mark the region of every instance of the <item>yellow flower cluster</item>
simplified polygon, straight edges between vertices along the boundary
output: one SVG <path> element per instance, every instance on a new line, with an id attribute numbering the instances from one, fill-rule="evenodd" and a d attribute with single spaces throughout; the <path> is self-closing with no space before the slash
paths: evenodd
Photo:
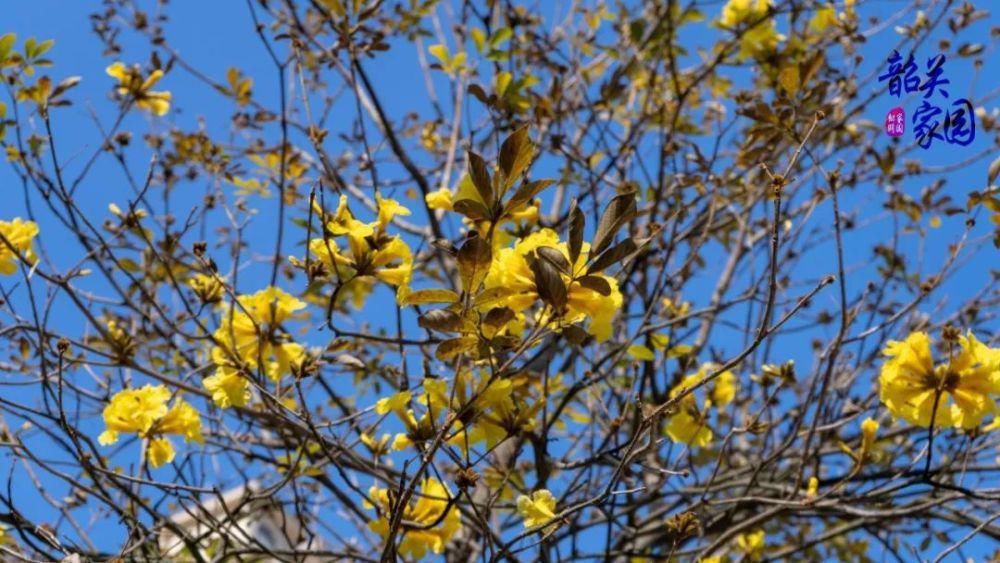
<path id="1" fill-rule="evenodd" d="M 882 353 L 890 359 L 882 366 L 880 377 L 881 400 L 894 415 L 918 426 L 925 427 L 930 426 L 933 416 L 933 425 L 938 427 L 975 428 L 988 415 L 996 415 L 998 411 L 993 397 L 1000 392 L 1000 349 L 993 349 L 980 342 L 970 331 L 966 336 L 957 338 L 957 345 L 950 343 L 947 361 L 935 365 L 931 349 L 931 338 L 924 332 L 914 332 L 903 341 L 890 341 Z"/>
<path id="2" fill-rule="evenodd" d="M 556 250 L 570 267 L 560 272 L 561 281 L 565 288 L 566 302 L 565 311 L 553 311 L 548 318 L 538 319 L 540 323 L 556 319 L 560 325 L 570 325 L 590 318 L 588 330 L 598 341 L 605 341 L 611 336 L 613 319 L 622 305 L 623 300 L 615 278 L 599 274 L 588 276 L 602 279 L 607 285 L 607 296 L 592 286 L 585 285 L 579 281 L 585 275 L 589 246 L 585 242 L 575 264 L 569 265 L 569 251 L 566 243 L 560 242 L 557 233 L 550 229 L 543 229 L 520 240 L 511 248 L 505 248 L 496 253 L 491 268 L 485 279 L 485 288 L 500 288 L 506 295 L 504 303 L 520 316 L 540 299 L 536 275 L 528 261 L 538 249 L 545 247 Z"/>
<path id="3" fill-rule="evenodd" d="M 376 196 L 378 212 L 375 222 L 366 223 L 356 219 L 348 207 L 347 195 L 341 195 L 337 210 L 333 214 L 325 213 L 317 204 L 314 208 L 324 220 L 327 236 L 313 238 L 309 244 L 309 251 L 326 269 L 326 273 L 342 284 L 353 297 L 355 306 L 362 306 L 365 298 L 370 292 L 375 279 L 398 288 L 397 295 L 401 301 L 409 292 L 409 285 L 412 273 L 413 258 L 410 248 L 399 235 L 388 235 L 388 227 L 395 216 L 407 216 L 411 212 L 395 200 Z M 343 250 L 337 241 L 346 237 L 347 248 Z M 295 265 L 302 266 L 303 262 L 294 257 L 289 260 Z"/>
<path id="4" fill-rule="evenodd" d="M 771 0 L 730 0 L 723 8 L 718 24 L 722 27 L 728 29 L 735 29 L 741 26 L 747 26 L 739 31 L 740 35 L 740 49 L 737 59 L 742 60 L 750 57 L 772 53 L 776 48 L 778 43 L 785 39 L 784 35 L 777 33 L 776 26 L 773 16 L 769 13 L 771 9 Z"/>
<path id="5" fill-rule="evenodd" d="M 445 546 L 462 528 L 460 511 L 454 506 L 453 498 L 447 486 L 431 476 L 421 483 L 420 491 L 413 494 L 417 499 L 415 503 L 408 503 L 404 510 L 402 517 L 403 524 L 400 528 L 401 541 L 398 546 L 398 554 L 420 560 L 428 551 L 438 554 L 443 553 Z M 390 526 L 390 515 L 393 504 L 390 499 L 389 490 L 373 486 L 369 491 L 369 495 L 376 505 L 366 507 L 378 509 L 378 518 L 369 522 L 369 528 L 384 538 L 388 537 Z"/>
<path id="6" fill-rule="evenodd" d="M 98 438 L 99 444 L 108 445 L 118 442 L 120 433 L 135 433 L 144 439 L 148 439 L 147 452 L 148 459 L 153 468 L 157 468 L 174 460 L 175 454 L 172 442 L 165 435 L 182 435 L 186 442 L 194 441 L 203 444 L 200 415 L 196 409 L 179 397 L 168 410 L 167 403 L 172 395 L 164 385 L 147 385 L 138 389 L 125 389 L 117 393 L 103 411 L 103 418 L 107 429 Z"/>
<path id="7" fill-rule="evenodd" d="M 544 403 L 542 399 L 529 406 L 528 389 L 515 383 L 515 379 L 491 379 L 483 372 L 477 380 L 470 372 L 462 369 L 455 378 L 453 392 L 449 390 L 447 382 L 441 379 L 424 379 L 422 392 L 414 401 L 425 408 L 418 419 L 410 405 L 414 400 L 413 391 L 405 391 L 380 399 L 375 406 L 376 413 L 382 415 L 394 412 L 407 430 L 396 435 L 391 446 L 393 450 L 405 450 L 415 443 L 431 439 L 440 425 L 433 420 L 449 412 L 463 412 L 462 421 L 456 421 L 447 437 L 448 443 L 467 452 L 472 446 L 482 443 L 490 450 L 511 433 L 533 429 L 535 416 Z"/>
<path id="8" fill-rule="evenodd" d="M 226 308 L 222 312 L 220 325 L 213 335 L 218 345 L 212 349 L 212 357 L 217 367 L 215 374 L 205 379 L 203 383 L 212 394 L 214 401 L 221 407 L 244 406 L 249 399 L 249 382 L 241 371 L 245 369 L 263 368 L 265 374 L 274 381 L 300 367 L 306 355 L 303 346 L 292 341 L 282 329 L 282 324 L 293 317 L 296 312 L 306 307 L 305 303 L 275 287 L 269 287 L 250 295 L 242 295 L 237 298 L 237 303 Z"/>
<path id="9" fill-rule="evenodd" d="M 0 221 L 0 233 L 3 237 L 0 241 L 0 275 L 10 275 L 16 272 L 19 260 L 18 254 L 32 264 L 37 260 L 33 250 L 33 239 L 39 232 L 37 224 L 30 221 L 25 221 L 20 218 L 15 218 L 11 221 Z M 11 247 L 18 252 L 12 251 Z"/>
<path id="10" fill-rule="evenodd" d="M 161 117 L 169 111 L 171 96 L 170 91 L 152 91 L 151 88 L 163 77 L 163 71 L 158 69 L 151 72 L 149 76 L 144 79 L 138 64 L 128 68 L 122 62 L 116 62 L 106 68 L 106 73 L 120 82 L 117 89 L 119 95 L 124 97 L 129 96 L 134 100 L 136 106 Z"/>
<path id="11" fill-rule="evenodd" d="M 217 303 L 222 300 L 225 290 L 223 283 L 217 276 L 197 273 L 187 280 L 187 284 L 201 301 L 206 304 Z"/>
<path id="12" fill-rule="evenodd" d="M 665 431 L 672 441 L 698 447 L 704 447 L 711 443 L 713 433 L 709 425 L 709 414 L 712 407 L 721 410 L 734 400 L 736 395 L 736 376 L 729 369 L 721 374 L 713 381 L 711 391 L 700 408 L 694 392 L 682 398 L 676 408 L 676 413 L 669 419 Z M 702 365 L 696 374 L 689 375 L 670 391 L 669 397 L 674 398 L 717 370 L 720 367 L 710 362 Z"/>

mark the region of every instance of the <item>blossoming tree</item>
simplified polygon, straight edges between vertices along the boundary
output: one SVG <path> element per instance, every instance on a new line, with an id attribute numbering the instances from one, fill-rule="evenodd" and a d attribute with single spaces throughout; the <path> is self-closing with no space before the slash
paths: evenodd
<path id="1" fill-rule="evenodd" d="M 59 62 L 79 45 L 29 38 L 18 28 L 0 36 L 0 71 L 9 97 L 0 105 L 0 139 L 8 165 L 0 179 L 0 386 L 0 547 L 4 560 L 281 560 L 617 561 L 910 560 L 966 555 L 985 559 L 998 545 L 1000 345 L 997 324 L 1000 197 L 995 74 L 980 73 L 998 38 L 985 6 L 915 0 L 891 18 L 856 1 L 764 0 L 557 3 L 340 0 L 263 0 L 182 7 L 164 1 L 108 0 L 87 20 L 103 50 L 92 55 L 104 72 L 79 72 Z M 968 74 L 975 114 L 943 113 L 939 143 L 971 119 L 976 143 L 924 157 L 928 137 L 884 136 L 877 124 L 889 85 L 877 76 L 890 51 L 947 55 Z M 897 88 L 924 97 L 919 68 L 899 63 Z M 253 514 L 263 506 L 298 525 L 264 533 Z M 236 59 L 219 62 L 206 52 L 236 42 Z"/>

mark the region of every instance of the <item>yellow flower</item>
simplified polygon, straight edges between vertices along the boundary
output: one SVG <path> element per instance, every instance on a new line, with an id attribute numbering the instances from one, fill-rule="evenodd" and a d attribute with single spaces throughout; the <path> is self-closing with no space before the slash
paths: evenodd
<path id="1" fill-rule="evenodd" d="M 182 399 L 177 399 L 170 410 L 155 424 L 155 431 L 159 433 L 179 435 L 183 436 L 186 442 L 194 441 L 200 444 L 204 442 L 201 432 L 201 422 L 200 415 L 196 409 Z"/>
<path id="2" fill-rule="evenodd" d="M 143 437 L 149 432 L 155 422 L 166 415 L 168 411 L 166 404 L 170 397 L 170 391 L 163 385 L 147 385 L 138 389 L 124 389 L 115 395 L 103 412 L 103 418 L 107 429 L 99 438 L 99 442 L 103 445 L 108 445 L 117 442 L 119 432 L 136 433 Z"/>
<path id="3" fill-rule="evenodd" d="M 144 439 L 148 438 L 147 451 L 148 458 L 152 467 L 157 468 L 173 460 L 174 456 L 173 444 L 164 435 L 182 435 L 186 442 L 193 441 L 203 443 L 200 414 L 191 405 L 181 399 L 177 399 L 169 410 L 167 404 L 172 393 L 163 385 L 147 385 L 138 389 L 125 389 L 114 395 L 102 414 L 107 428 L 98 438 L 99 444 L 108 445 L 116 443 L 121 432 L 135 433 Z"/>
<path id="4" fill-rule="evenodd" d="M 859 461 L 862 461 L 870 454 L 875 443 L 875 439 L 879 426 L 878 422 L 869 417 L 864 420 L 861 425 L 862 433 L 861 454 L 860 452 Z"/>
<path id="5" fill-rule="evenodd" d="M 391 436 L 387 433 L 383 433 L 380 439 L 376 441 L 372 436 L 366 433 L 362 433 L 360 436 L 360 440 L 373 454 L 380 455 L 387 451 L 387 446 Z"/>
<path id="6" fill-rule="evenodd" d="M 0 221 L 0 234 L 4 238 L 0 238 L 0 275 L 10 275 L 16 272 L 19 259 L 18 254 L 32 264 L 37 260 L 33 250 L 32 240 L 39 232 L 37 224 L 30 221 L 24 221 L 20 218 L 14 218 L 11 222 Z M 17 250 L 17 254 L 12 251 L 11 247 Z"/>
<path id="7" fill-rule="evenodd" d="M 393 199 L 383 198 L 376 193 L 376 198 L 378 213 L 377 222 L 381 232 L 385 232 L 387 227 L 391 222 L 395 216 L 408 216 L 412 213 L 397 201 Z"/>
<path id="8" fill-rule="evenodd" d="M 738 549 L 745 554 L 750 561 L 760 561 L 763 557 L 765 545 L 765 534 L 764 530 L 758 530 L 751 533 L 739 535 L 736 541 Z"/>
<path id="9" fill-rule="evenodd" d="M 970 330 L 967 336 L 958 338 L 959 347 L 956 351 L 953 345 L 948 361 L 935 366 L 928 335 L 923 332 L 912 333 L 903 341 L 890 341 L 883 353 L 890 358 L 883 366 L 880 375 L 881 399 L 894 415 L 918 426 L 928 427 L 934 411 L 934 426 L 953 426 L 957 428 L 972 428 L 978 426 L 985 416 L 998 412 L 992 395 L 1000 392 L 1000 350 L 991 349 L 977 340 Z"/>
<path id="10" fill-rule="evenodd" d="M 386 229 L 395 216 L 409 215 L 410 211 L 394 200 L 376 197 L 378 205 L 378 217 L 374 223 L 366 224 L 354 218 L 347 206 L 347 198 L 342 194 L 338 209 L 326 223 L 327 230 L 333 237 L 318 237 L 310 241 L 309 250 L 339 282 L 348 283 L 347 290 L 355 292 L 355 305 L 360 306 L 368 292 L 373 278 L 398 288 L 397 298 L 401 300 L 409 292 L 408 287 L 412 274 L 413 255 L 409 247 L 399 236 L 389 236 Z M 344 236 L 348 239 L 349 254 L 342 252 L 334 237 Z M 301 266 L 302 262 L 292 257 L 293 263 Z"/>
<path id="11" fill-rule="evenodd" d="M 725 407 L 734 400 L 737 392 L 737 380 L 735 375 L 730 370 L 726 370 L 716 377 L 711 393 L 712 404 L 720 409 Z M 720 366 L 710 362 L 703 364 L 698 373 L 699 380 L 715 372 Z"/>
<path id="12" fill-rule="evenodd" d="M 818 493 L 819 481 L 817 477 L 813 476 L 809 478 L 806 494 L 807 499 L 812 499 L 816 497 Z"/>
<path id="13" fill-rule="evenodd" d="M 216 303 L 220 301 L 224 295 L 224 286 L 220 279 L 216 276 L 202 274 L 198 273 L 187 280 L 187 284 L 194 292 L 203 303 Z"/>
<path id="14" fill-rule="evenodd" d="M 529 257 L 541 247 L 548 247 L 557 250 L 568 263 L 569 255 L 567 244 L 559 242 L 558 235 L 550 229 L 543 229 L 522 239 L 512 248 L 504 248 L 495 253 L 493 265 L 485 280 L 486 289 L 502 287 L 509 293 L 505 304 L 519 314 L 540 299 L 534 273 L 529 263 Z M 571 324 L 590 318 L 588 330 L 599 341 L 605 341 L 611 336 L 613 319 L 622 305 L 622 297 L 615 278 L 602 275 L 595 276 L 605 281 L 610 291 L 605 295 L 590 287 L 585 286 L 578 281 L 585 273 L 589 245 L 584 244 L 576 263 L 570 266 L 571 272 L 561 272 L 560 277 L 566 289 L 566 305 L 560 316 L 561 323 Z"/>
<path id="15" fill-rule="evenodd" d="M 412 502 L 405 507 L 402 520 L 410 525 L 401 527 L 400 533 L 402 538 L 397 549 L 401 555 L 419 559 L 423 557 L 430 551 L 436 554 L 443 554 L 445 546 L 462 527 L 460 513 L 453 504 L 451 493 L 446 486 L 432 476 L 421 483 L 420 492 L 413 495 L 417 497 L 416 503 Z M 369 522 L 369 528 L 385 539 L 389 531 L 389 517 L 392 506 L 388 490 L 372 486 L 368 494 L 374 501 L 379 512 L 378 518 Z"/>
<path id="16" fill-rule="evenodd" d="M 169 439 L 163 438 L 153 438 L 149 443 L 147 450 L 147 456 L 152 467 L 157 468 L 167 463 L 172 462 L 175 456 L 175 451 L 172 444 Z"/>
<path id="17" fill-rule="evenodd" d="M 695 447 L 704 447 L 711 443 L 714 434 L 708 425 L 707 403 L 704 409 L 699 409 L 695 395 L 692 393 L 685 396 L 676 407 L 677 411 L 670 419 L 666 428 L 666 432 L 673 442 L 688 444 Z M 669 394 L 671 398 L 676 397 L 702 379 L 700 375 L 696 374 L 687 376 L 683 381 L 672 389 Z"/>
<path id="18" fill-rule="evenodd" d="M 518 512 L 523 519 L 524 528 L 528 529 L 546 525 L 553 521 L 556 516 L 556 500 L 552 493 L 546 489 L 540 489 L 532 493 L 530 497 L 521 494 L 517 499 L 516 503 Z M 544 528 L 546 532 L 550 531 L 554 528 L 556 524 Z"/>
<path id="19" fill-rule="evenodd" d="M 166 115 L 170 107 L 171 93 L 167 91 L 153 91 L 149 90 L 163 77 L 163 71 L 158 69 L 153 71 L 145 80 L 138 65 L 127 67 L 122 62 L 116 62 L 106 68 L 106 73 L 119 81 L 118 94 L 124 97 L 131 96 L 139 108 L 146 110 L 158 116 Z"/>
<path id="20" fill-rule="evenodd" d="M 772 16 L 768 15 L 771 5 L 771 0 L 730 0 L 723 8 L 719 23 L 723 28 L 732 29 L 742 25 L 749 26 L 741 32 L 740 49 L 737 59 L 742 60 L 751 56 L 773 52 L 779 42 L 786 38 L 776 31 L 776 24 Z"/>
<path id="21" fill-rule="evenodd" d="M 204 379 L 203 384 L 212 394 L 212 399 L 220 408 L 239 407 L 245 406 L 250 398 L 249 382 L 238 369 L 225 365 L 217 367 L 215 374 Z"/>
<path id="22" fill-rule="evenodd" d="M 814 15 L 809 24 L 809 28 L 817 33 L 821 33 L 830 27 L 836 24 L 837 18 L 835 10 L 833 5 L 829 3 L 824 6 L 816 10 Z"/>
<path id="23" fill-rule="evenodd" d="M 446 188 L 439 188 L 441 189 L 428 193 L 425 197 L 425 201 L 430 209 L 440 209 L 449 211 L 453 209 L 452 195 L 450 190 Z"/>
<path id="24" fill-rule="evenodd" d="M 392 412 L 405 412 L 409 405 L 412 395 L 411 391 L 403 391 L 384 398 L 379 399 L 376 403 L 375 408 L 375 413 L 382 415 Z"/>
<path id="25" fill-rule="evenodd" d="M 251 295 L 242 295 L 237 298 L 238 304 L 223 311 L 220 326 L 214 335 L 219 344 L 211 353 L 217 365 L 230 365 L 234 354 L 243 363 L 253 368 L 263 363 L 266 374 L 275 382 L 303 361 L 306 352 L 301 345 L 287 340 L 287 336 L 280 329 L 281 324 L 292 317 L 294 313 L 304 308 L 306 304 L 276 287 L 269 287 Z"/>

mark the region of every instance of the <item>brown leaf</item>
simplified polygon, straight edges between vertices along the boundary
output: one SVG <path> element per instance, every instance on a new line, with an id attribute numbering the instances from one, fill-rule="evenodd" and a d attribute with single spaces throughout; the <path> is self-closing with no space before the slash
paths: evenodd
<path id="1" fill-rule="evenodd" d="M 588 268 L 588 274 L 598 273 L 615 263 L 619 262 L 637 251 L 637 246 L 631 238 L 627 238 L 598 256 Z"/>
<path id="2" fill-rule="evenodd" d="M 614 197 L 599 221 L 592 244 L 594 254 L 599 253 L 609 246 L 618 230 L 636 215 L 637 209 L 634 193 L 627 193 Z"/>
<path id="3" fill-rule="evenodd" d="M 529 264 L 533 272 L 537 291 L 541 299 L 555 309 L 560 310 L 565 306 L 567 299 L 567 289 L 556 266 L 550 261 L 533 256 L 529 258 Z"/>
<path id="4" fill-rule="evenodd" d="M 466 327 L 463 317 L 454 311 L 443 309 L 437 309 L 428 312 L 420 316 L 418 320 L 418 325 L 422 328 L 430 330 L 435 330 L 443 332 L 462 332 Z"/>
<path id="5" fill-rule="evenodd" d="M 487 209 L 493 206 L 493 192 L 489 170 L 489 168 L 485 160 L 479 155 L 470 151 L 468 153 L 470 177 L 473 183 L 480 195 Z"/>
<path id="6" fill-rule="evenodd" d="M 492 251 L 489 243 L 477 235 L 473 230 L 459 250 L 457 258 L 459 271 L 462 282 L 462 286 L 465 291 L 471 293 L 477 290 L 489 271 L 492 259 Z"/>
<path id="7" fill-rule="evenodd" d="M 585 219 L 582 211 L 574 204 L 570 214 L 570 223 L 568 248 L 569 252 L 569 260 L 571 264 L 576 264 L 578 258 L 581 252 L 584 232 Z"/>
<path id="8" fill-rule="evenodd" d="M 453 205 L 453 209 L 457 212 L 473 220 L 485 220 L 490 218 L 489 210 L 480 202 L 470 199 L 457 200 Z"/>
<path id="9" fill-rule="evenodd" d="M 464 352 L 467 352 L 477 347 L 478 339 L 473 336 L 465 336 L 447 340 L 440 343 L 435 352 L 435 357 L 441 361 L 446 361 L 451 359 Z"/>
<path id="10" fill-rule="evenodd" d="M 483 320 L 484 324 L 494 327 L 500 327 L 512 320 L 516 316 L 513 310 L 508 307 L 507 306 L 491 309 L 486 315 Z"/>
<path id="11" fill-rule="evenodd" d="M 500 169 L 504 175 L 503 190 L 509 188 L 514 182 L 527 168 L 534 156 L 535 152 L 534 147 L 529 137 L 529 126 L 525 125 L 506 138 L 500 147 L 499 162 Z"/>
<path id="12" fill-rule="evenodd" d="M 570 263 L 562 252 L 555 248 L 546 246 L 542 246 L 536 249 L 536 252 L 539 257 L 553 264 L 559 271 L 567 274 L 571 274 L 571 270 Z"/>
<path id="13" fill-rule="evenodd" d="M 402 305 L 412 305 L 434 303 L 448 303 L 446 304 L 457 303 L 460 299 L 460 295 L 451 290 L 443 288 L 430 288 L 428 289 L 422 289 L 413 291 L 407 295 L 403 301 Z"/>
<path id="14" fill-rule="evenodd" d="M 612 289 L 607 280 L 600 276 L 588 275 L 576 280 L 581 285 L 598 293 L 604 296 L 610 296 Z"/>
<path id="15" fill-rule="evenodd" d="M 521 205 L 530 201 L 543 190 L 553 184 L 554 180 L 537 180 L 539 181 L 527 182 L 522 184 L 506 204 L 505 209 L 508 213 Z"/>

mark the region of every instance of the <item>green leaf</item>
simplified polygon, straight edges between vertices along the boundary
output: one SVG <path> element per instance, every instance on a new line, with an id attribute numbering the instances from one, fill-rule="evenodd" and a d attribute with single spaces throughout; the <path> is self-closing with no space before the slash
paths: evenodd
<path id="1" fill-rule="evenodd" d="M 0 63 L 7 59 L 12 50 L 13 46 L 16 41 L 16 33 L 8 33 L 0 36 Z"/>

